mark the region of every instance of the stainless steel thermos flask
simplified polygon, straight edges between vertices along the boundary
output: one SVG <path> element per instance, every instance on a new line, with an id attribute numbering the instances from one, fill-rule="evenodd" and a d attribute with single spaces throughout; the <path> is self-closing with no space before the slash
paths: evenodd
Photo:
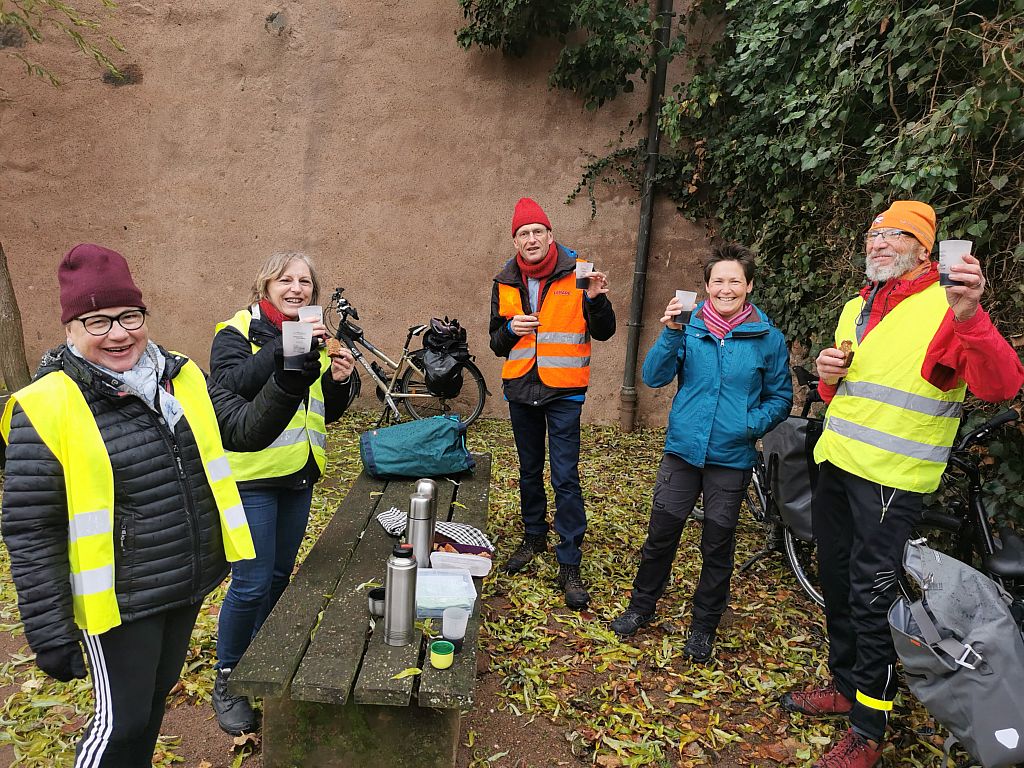
<path id="1" fill-rule="evenodd" d="M 385 586 L 384 627 L 384 643 L 394 646 L 404 646 L 413 642 L 415 629 L 415 604 L 417 568 L 412 546 L 408 544 L 397 544 L 387 562 Z"/>
<path id="2" fill-rule="evenodd" d="M 431 500 L 431 516 L 435 523 L 436 527 L 438 500 L 438 485 L 433 479 L 427 478 L 420 478 L 416 484 L 416 493 L 427 495 Z"/>
<path id="3" fill-rule="evenodd" d="M 431 500 L 426 494 L 415 493 L 410 496 L 410 504 L 407 516 L 406 535 L 406 541 L 412 545 L 417 566 L 423 568 L 429 567 L 433 541 L 434 525 Z"/>

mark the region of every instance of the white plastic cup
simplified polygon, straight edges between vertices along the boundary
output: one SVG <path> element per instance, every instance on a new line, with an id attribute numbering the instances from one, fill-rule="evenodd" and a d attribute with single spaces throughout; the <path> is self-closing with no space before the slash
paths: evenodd
<path id="1" fill-rule="evenodd" d="M 282 326 L 282 349 L 284 360 L 284 370 L 302 370 L 302 358 L 311 348 L 313 327 L 311 323 L 299 321 L 283 321 Z"/>
<path id="2" fill-rule="evenodd" d="M 682 305 L 682 311 L 676 314 L 677 322 L 684 324 L 689 323 L 690 315 L 696 304 L 697 292 L 684 290 L 675 290 L 675 297 Z"/>
<path id="3" fill-rule="evenodd" d="M 470 614 L 470 610 L 460 607 L 448 607 L 443 610 L 442 617 L 442 634 L 443 638 L 454 644 L 457 653 L 462 648 Z"/>
<path id="4" fill-rule="evenodd" d="M 307 321 L 312 320 L 316 323 L 323 323 L 323 306 L 310 305 L 308 306 L 300 307 L 298 310 L 298 321 Z"/>
<path id="5" fill-rule="evenodd" d="M 951 278 L 951 266 L 963 263 L 964 257 L 972 252 L 973 242 L 965 240 L 944 240 L 939 242 L 939 281 L 942 286 L 960 285 L 962 283 Z"/>
<path id="6" fill-rule="evenodd" d="M 594 271 L 594 264 L 590 262 L 576 262 L 575 268 L 576 272 L 576 288 L 586 290 L 590 284 L 590 279 L 589 275 Z"/>

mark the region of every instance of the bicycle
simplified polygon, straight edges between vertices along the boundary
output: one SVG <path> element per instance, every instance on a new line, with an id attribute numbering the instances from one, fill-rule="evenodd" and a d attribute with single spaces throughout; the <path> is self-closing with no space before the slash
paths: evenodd
<path id="1" fill-rule="evenodd" d="M 409 350 L 412 340 L 420 336 L 430 327 L 426 323 L 409 327 L 400 358 L 396 362 L 366 338 L 363 329 L 350 321 L 359 319 L 358 312 L 343 295 L 344 288 L 336 288 L 325 307 L 325 323 L 332 334 L 349 349 L 355 359 L 375 382 L 377 395 L 384 405 L 378 425 L 391 421 L 400 421 L 402 417 L 398 407 L 399 402 L 411 419 L 422 419 L 437 415 L 458 415 L 460 422 L 467 426 L 476 420 L 482 412 L 488 392 L 482 373 L 472 361 L 468 360 L 462 364 L 463 384 L 458 394 L 453 397 L 443 397 L 432 393 L 427 385 L 422 350 Z M 366 350 L 374 359 L 369 360 L 359 347 Z"/>
<path id="2" fill-rule="evenodd" d="M 814 443 L 821 432 L 823 419 L 809 416 L 812 404 L 822 402 L 817 390 L 818 379 L 801 366 L 795 366 L 794 371 L 798 384 L 805 389 L 806 396 L 799 416 L 790 416 L 762 438 L 752 472 L 751 482 L 746 491 L 746 504 L 755 521 L 766 527 L 764 546 L 738 567 L 741 573 L 768 555 L 782 553 L 802 590 L 819 607 L 824 606 L 817 573 L 816 548 L 811 527 L 811 496 L 817 472 L 812 456 Z M 779 474 L 784 458 L 788 472 Z"/>
<path id="3" fill-rule="evenodd" d="M 997 429 L 1006 425 L 1019 422 L 1021 415 L 1016 409 L 1008 409 L 958 439 L 952 450 L 943 479 L 947 491 L 952 490 L 954 495 L 939 504 L 926 505 L 917 533 L 929 539 L 929 545 L 944 552 L 975 568 L 1004 587 L 1013 599 L 1011 610 L 1019 626 L 1024 632 L 1024 539 L 1008 525 L 1000 526 L 998 533 L 993 532 L 984 498 L 980 455 L 970 449 L 979 445 Z M 950 484 L 959 484 L 959 488 L 949 489 Z M 964 492 L 962 480 L 966 480 L 966 496 Z"/>

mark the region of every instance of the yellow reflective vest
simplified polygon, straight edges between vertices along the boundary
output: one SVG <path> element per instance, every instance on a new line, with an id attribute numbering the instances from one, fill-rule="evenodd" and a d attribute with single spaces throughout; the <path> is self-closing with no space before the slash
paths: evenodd
<path id="1" fill-rule="evenodd" d="M 322 385 L 319 377 L 309 389 L 308 404 L 301 404 L 285 429 L 269 447 L 257 452 L 228 452 L 228 456 L 235 478 L 238 482 L 291 475 L 304 467 L 311 451 L 322 475 L 326 466 L 326 411 Z M 215 334 L 227 327 L 235 328 L 248 341 L 252 314 L 250 309 L 239 310 L 230 320 L 217 324 Z M 332 363 L 325 350 L 320 350 L 321 373 L 325 372 Z M 250 342 L 253 354 L 259 351 L 260 345 Z"/>
<path id="2" fill-rule="evenodd" d="M 965 382 L 950 391 L 941 391 L 922 377 L 921 370 L 930 344 L 949 309 L 944 289 L 937 282 L 901 301 L 857 344 L 856 323 L 865 301 L 859 297 L 845 304 L 834 339 L 837 347 L 845 340 L 852 341 L 855 355 L 849 371 L 827 409 L 823 433 L 816 446 L 814 456 L 816 463 L 827 461 L 851 473 L 881 485 L 925 494 L 937 489 L 956 435 L 966 390 Z"/>
<path id="3" fill-rule="evenodd" d="M 94 418 L 78 385 L 63 372 L 52 372 L 11 395 L 0 418 L 0 431 L 8 441 L 15 402 L 20 405 L 39 436 L 60 463 L 64 474 L 69 522 L 68 548 L 75 624 L 95 636 L 121 624 L 114 583 L 114 482 L 110 457 Z M 187 361 L 173 378 L 174 392 L 196 441 L 205 473 L 219 512 L 224 549 L 228 562 L 255 558 L 255 551 L 239 494 L 222 444 L 218 424 L 203 372 L 192 361 Z"/>
<path id="4" fill-rule="evenodd" d="M 583 388 L 589 385 L 591 350 L 591 340 L 583 309 L 583 290 L 576 288 L 575 273 L 571 273 L 551 282 L 538 310 L 534 313 L 540 322 L 537 332 L 524 335 L 515 344 L 502 368 L 502 378 L 508 380 L 523 377 L 536 363 L 540 380 L 551 388 Z M 498 283 L 499 314 L 508 320 L 524 311 L 519 287 Z"/>

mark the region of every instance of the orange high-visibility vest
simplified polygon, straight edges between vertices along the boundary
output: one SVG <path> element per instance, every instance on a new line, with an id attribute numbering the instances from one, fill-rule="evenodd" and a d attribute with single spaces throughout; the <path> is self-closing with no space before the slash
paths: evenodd
<path id="1" fill-rule="evenodd" d="M 551 282 L 536 314 L 540 324 L 537 332 L 522 336 L 512 349 L 502 369 L 502 378 L 506 380 L 522 377 L 536 364 L 541 381 L 551 388 L 581 388 L 589 385 L 591 346 L 590 335 L 583 312 L 583 291 L 576 288 L 574 272 Z M 498 283 L 499 313 L 509 320 L 516 315 L 525 314 L 519 287 Z"/>

